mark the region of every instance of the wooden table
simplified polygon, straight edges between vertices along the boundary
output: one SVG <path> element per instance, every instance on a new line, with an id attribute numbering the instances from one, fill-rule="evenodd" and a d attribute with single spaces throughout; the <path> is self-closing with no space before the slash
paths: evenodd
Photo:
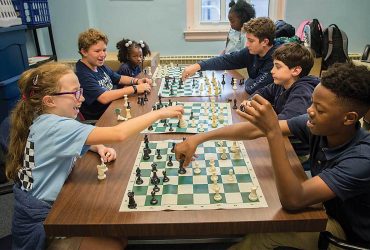
<path id="1" fill-rule="evenodd" d="M 244 142 L 268 205 L 267 208 L 219 210 L 183 211 L 135 212 L 119 212 L 124 193 L 139 147 L 144 135 L 140 133 L 119 144 L 111 145 L 117 152 L 117 160 L 109 165 L 107 177 L 104 181 L 98 181 L 96 166 L 99 162 L 99 158 L 96 154 L 89 152 L 80 160 L 70 175 L 56 201 L 44 224 L 46 232 L 49 236 L 113 236 L 126 237 L 133 239 L 199 238 L 240 236 L 252 232 L 321 231 L 325 229 L 327 218 L 326 213 L 320 209 L 308 209 L 294 213 L 285 211 L 281 206 L 275 184 L 267 140 L 263 138 Z M 149 111 L 152 105 L 157 99 L 157 92 L 160 86 L 156 86 L 148 97 L 150 102 L 144 106 L 136 105 L 137 97 L 129 97 L 132 106 L 132 113 L 134 117 Z M 123 99 L 113 102 L 98 122 L 97 126 L 110 126 L 118 124 L 113 110 L 117 107 L 123 108 Z M 247 97 L 243 88 L 239 85 L 237 91 L 232 90 L 227 78 L 223 96 L 217 100 L 226 101 L 230 98 L 236 98 L 241 101 Z M 149 134 L 149 140 L 176 139 L 182 138 L 184 135 L 162 134 Z M 301 168 L 299 161 L 287 139 L 286 146 L 289 152 L 289 159 L 294 168 Z M 197 101 L 201 100 L 208 101 L 208 98 L 177 98 L 183 101 L 188 100 Z M 238 122 L 241 118 L 232 111 L 234 122 Z"/>

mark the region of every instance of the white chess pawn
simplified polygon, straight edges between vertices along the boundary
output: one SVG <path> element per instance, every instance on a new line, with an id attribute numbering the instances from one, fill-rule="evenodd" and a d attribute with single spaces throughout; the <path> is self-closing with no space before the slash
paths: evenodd
<path id="1" fill-rule="evenodd" d="M 109 169 L 108 168 L 104 162 L 103 158 L 101 158 L 101 165 L 100 165 L 104 172 L 105 172 Z"/>
<path id="2" fill-rule="evenodd" d="M 179 124 L 180 128 L 186 128 L 187 127 L 187 123 L 182 115 L 179 120 Z"/>
<path id="3" fill-rule="evenodd" d="M 236 79 L 233 80 L 233 85 L 232 89 L 235 90 L 237 90 L 237 86 Z"/>
<path id="4" fill-rule="evenodd" d="M 148 66 L 148 75 L 151 76 L 152 74 L 151 68 L 152 67 Z"/>
<path id="5" fill-rule="evenodd" d="M 131 110 L 126 108 L 126 119 L 128 119 L 132 118 L 131 114 Z"/>
<path id="6" fill-rule="evenodd" d="M 198 131 L 200 132 L 204 132 L 204 130 L 203 123 L 201 123 L 200 122 Z"/>
<path id="7" fill-rule="evenodd" d="M 223 147 L 222 150 L 221 158 L 222 160 L 226 160 L 228 158 L 226 152 L 226 148 Z"/>
<path id="8" fill-rule="evenodd" d="M 217 186 L 215 189 L 215 193 L 214 198 L 215 201 L 221 201 L 222 200 L 222 196 L 220 194 L 220 187 Z"/>
<path id="9" fill-rule="evenodd" d="M 215 190 L 218 186 L 217 180 L 212 180 L 213 184 L 212 185 L 212 189 Z"/>
<path id="10" fill-rule="evenodd" d="M 211 179 L 214 183 L 216 180 L 216 183 L 218 179 L 218 175 L 216 175 L 216 172 L 213 172 L 211 176 Z"/>
<path id="11" fill-rule="evenodd" d="M 237 150 L 237 145 L 236 141 L 234 141 L 230 149 L 230 152 L 235 153 Z"/>
<path id="12" fill-rule="evenodd" d="M 209 169 L 211 173 L 216 173 L 216 169 L 214 160 L 212 157 L 210 160 L 210 169 Z"/>
<path id="13" fill-rule="evenodd" d="M 250 201 L 257 201 L 258 199 L 257 192 L 256 194 L 257 187 L 252 187 L 250 193 L 248 197 Z"/>
<path id="14" fill-rule="evenodd" d="M 191 127 L 194 127 L 192 128 L 196 127 L 196 124 L 195 119 L 192 119 L 191 123 Z"/>
<path id="15" fill-rule="evenodd" d="M 218 126 L 217 122 L 217 118 L 216 115 L 212 115 L 212 121 L 211 126 L 212 128 L 216 128 Z"/>
<path id="16" fill-rule="evenodd" d="M 127 108 L 128 106 L 128 96 L 126 95 L 124 95 L 124 107 Z"/>
<path id="17" fill-rule="evenodd" d="M 195 166 L 194 170 L 193 170 L 195 174 L 200 174 L 201 173 L 201 169 L 199 167 L 199 163 L 197 162 L 195 162 L 194 166 L 195 164 Z"/>
<path id="18" fill-rule="evenodd" d="M 106 177 L 105 170 L 106 166 L 98 165 L 97 164 L 97 168 L 98 176 L 97 175 L 98 180 L 104 180 Z"/>
<path id="19" fill-rule="evenodd" d="M 234 174 L 233 169 L 229 169 L 229 174 L 227 180 L 230 181 L 234 181 Z"/>

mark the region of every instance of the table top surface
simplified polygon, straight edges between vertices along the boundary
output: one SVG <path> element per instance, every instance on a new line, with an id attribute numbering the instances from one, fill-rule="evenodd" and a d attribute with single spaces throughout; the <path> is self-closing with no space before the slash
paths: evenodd
<path id="1" fill-rule="evenodd" d="M 127 237 L 133 239 L 145 239 L 230 236 L 243 235 L 250 232 L 318 231 L 325 230 L 327 216 L 323 209 L 310 208 L 297 212 L 288 212 L 281 207 L 275 184 L 268 145 L 266 138 L 262 138 L 243 142 L 247 151 L 266 200 L 269 207 L 244 209 L 181 211 L 129 212 L 119 212 L 120 207 L 127 184 L 140 144 L 145 134 L 138 134 L 131 137 L 125 141 L 111 146 L 117 151 L 117 159 L 113 162 L 108 164 L 107 178 L 102 182 L 97 179 L 96 165 L 100 164 L 100 159 L 95 153 L 89 152 L 79 160 L 68 178 L 44 223 L 46 233 L 51 236 L 114 236 Z M 132 107 L 131 114 L 135 117 L 150 111 L 153 103 L 157 101 L 158 86 L 152 89 L 148 103 L 143 106 L 136 104 L 137 96 L 128 97 Z M 230 81 L 226 81 L 222 97 L 216 97 L 216 101 L 225 101 L 236 98 L 238 103 L 247 98 L 244 87 L 238 85 L 238 90 L 232 90 Z M 99 126 L 113 126 L 119 123 L 116 119 L 114 108 L 123 107 L 123 98 L 112 103 L 96 125 Z M 287 137 L 286 146 L 292 167 L 296 169 L 302 168 Z M 157 140 L 178 139 L 183 138 L 184 134 L 149 134 L 149 140 Z M 209 101 L 209 97 L 178 97 L 177 101 Z M 232 114 L 234 123 L 243 120 L 233 109 Z M 217 77 L 218 76 L 223 72 L 218 72 Z"/>

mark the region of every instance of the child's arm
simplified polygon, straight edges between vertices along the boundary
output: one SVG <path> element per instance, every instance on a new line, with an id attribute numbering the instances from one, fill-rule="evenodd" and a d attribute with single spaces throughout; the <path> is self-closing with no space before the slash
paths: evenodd
<path id="1" fill-rule="evenodd" d="M 269 145 L 274 172 L 276 185 L 281 203 L 284 208 L 292 210 L 300 209 L 321 202 L 334 198 L 335 194 L 321 178 L 317 176 L 307 180 L 299 173 L 295 172 L 290 164 L 284 144 L 283 133 L 276 114 L 273 109 L 270 103 L 259 95 L 255 95 L 251 101 L 251 105 L 246 107 L 246 118 L 257 127 L 267 138 Z"/>
<path id="2" fill-rule="evenodd" d="M 149 84 L 145 83 L 146 84 L 142 84 L 135 86 L 129 86 L 119 89 L 117 89 L 106 91 L 97 98 L 98 101 L 103 104 L 108 104 L 113 101 L 118 99 L 123 98 L 124 95 L 129 95 L 139 93 L 137 94 L 141 94 L 145 92 L 146 90 L 148 94 L 151 90 L 151 88 Z"/>
<path id="3" fill-rule="evenodd" d="M 92 145 L 90 148 L 91 151 L 98 153 L 101 158 L 102 158 L 104 162 L 108 162 L 112 161 L 116 159 L 116 151 L 112 148 L 107 147 L 101 144 L 97 145 Z"/>
<path id="4" fill-rule="evenodd" d="M 148 113 L 129 120 L 122 123 L 118 125 L 111 127 L 95 127 L 89 135 L 85 143 L 85 144 L 89 145 L 114 143 L 122 141 L 133 135 L 137 134 L 148 127 L 157 120 L 162 119 L 175 117 L 179 117 L 183 114 L 184 110 L 182 106 L 172 106 L 170 107 L 164 108 L 154 111 Z"/>

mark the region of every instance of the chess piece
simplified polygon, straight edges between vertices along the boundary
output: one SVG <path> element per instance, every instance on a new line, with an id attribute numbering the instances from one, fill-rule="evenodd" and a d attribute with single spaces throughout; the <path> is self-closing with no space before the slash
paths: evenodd
<path id="1" fill-rule="evenodd" d="M 235 98 L 233 101 L 234 104 L 232 108 L 235 109 L 237 109 L 237 101 Z"/>
<path id="2" fill-rule="evenodd" d="M 179 127 L 182 128 L 186 128 L 187 127 L 187 123 L 182 115 L 179 120 Z"/>
<path id="3" fill-rule="evenodd" d="M 162 159 L 162 157 L 160 153 L 160 149 L 156 149 L 157 154 L 156 159 Z"/>
<path id="4" fill-rule="evenodd" d="M 249 193 L 248 199 L 251 201 L 257 201 L 258 199 L 257 192 L 256 194 L 257 187 L 252 187 L 251 190 L 250 195 Z"/>
<path id="5" fill-rule="evenodd" d="M 172 103 L 171 99 L 169 99 L 168 104 L 170 106 L 172 106 L 173 103 Z"/>
<path id="6" fill-rule="evenodd" d="M 216 181 L 217 183 L 218 178 L 218 174 L 217 176 L 216 172 L 212 172 L 211 179 L 212 181 Z"/>
<path id="7" fill-rule="evenodd" d="M 135 182 L 138 186 L 139 185 L 143 184 L 143 179 L 141 177 L 141 171 L 139 167 L 137 167 L 136 172 L 136 176 L 137 178 Z"/>
<path id="8" fill-rule="evenodd" d="M 127 109 L 131 109 L 130 102 L 127 102 Z"/>
<path id="9" fill-rule="evenodd" d="M 190 113 L 190 115 L 189 119 L 192 120 L 194 119 L 193 112 L 192 110 Z"/>
<path id="10" fill-rule="evenodd" d="M 149 160 L 150 158 L 150 156 L 148 151 L 145 147 L 143 150 L 144 154 L 143 155 L 143 160 Z"/>
<path id="11" fill-rule="evenodd" d="M 168 126 L 167 121 L 167 119 L 164 119 L 163 122 L 163 126 L 166 127 Z"/>
<path id="12" fill-rule="evenodd" d="M 234 84 L 234 78 L 232 76 L 230 84 L 233 86 Z"/>
<path id="13" fill-rule="evenodd" d="M 222 140 L 219 140 L 217 143 L 218 146 L 221 147 L 225 144 L 224 143 Z"/>
<path id="14" fill-rule="evenodd" d="M 148 128 L 149 131 L 152 131 L 153 130 L 153 126 L 151 124 Z"/>
<path id="15" fill-rule="evenodd" d="M 172 167 L 173 165 L 172 158 L 171 154 L 169 157 L 169 161 L 167 162 L 167 166 L 168 166 Z"/>
<path id="16" fill-rule="evenodd" d="M 128 119 L 132 118 L 131 113 L 129 108 L 126 108 L 126 119 Z"/>
<path id="17" fill-rule="evenodd" d="M 128 208 L 131 209 L 135 209 L 137 206 L 137 204 L 134 198 L 134 192 L 128 192 L 129 201 L 128 204 Z"/>
<path id="18" fill-rule="evenodd" d="M 98 177 L 97 175 L 98 180 L 102 180 L 106 179 L 105 169 L 106 167 L 107 166 L 97 165 L 97 167 Z"/>
<path id="19" fill-rule="evenodd" d="M 153 189 L 153 191 L 158 192 L 160 191 L 160 188 L 159 188 L 157 183 L 155 183 Z"/>
<path id="20" fill-rule="evenodd" d="M 155 205 L 159 202 L 158 201 L 155 197 L 155 191 L 152 191 L 151 194 L 152 198 L 151 198 L 150 203 L 151 205 Z"/>
<path id="21" fill-rule="evenodd" d="M 215 193 L 214 198 L 215 201 L 221 201 L 222 199 L 222 197 L 219 192 L 220 192 L 220 187 L 217 186 L 215 189 Z"/>
<path id="22" fill-rule="evenodd" d="M 201 173 L 201 169 L 199 168 L 199 164 L 200 163 L 196 162 L 194 163 L 195 167 L 193 171 L 195 174 L 200 174 Z"/>
<path id="23" fill-rule="evenodd" d="M 191 127 L 195 128 L 196 126 L 196 122 L 194 118 L 192 121 L 191 119 Z"/>
<path id="24" fill-rule="evenodd" d="M 185 160 L 180 160 L 179 168 L 178 173 L 181 174 L 185 174 L 186 173 L 186 169 L 183 167 L 184 161 Z"/>
<path id="25" fill-rule="evenodd" d="M 124 95 L 124 107 L 127 108 L 128 106 L 128 96 L 126 95 Z"/>
<path id="26" fill-rule="evenodd" d="M 234 174 L 233 169 L 229 169 L 229 174 L 227 180 L 230 181 L 234 181 Z"/>
<path id="27" fill-rule="evenodd" d="M 151 153 L 151 149 L 149 147 L 149 141 L 146 141 L 145 143 L 144 141 L 145 147 L 148 151 L 149 155 Z"/>
<path id="28" fill-rule="evenodd" d="M 237 148 L 237 143 L 238 142 L 234 141 L 230 149 L 230 152 L 235 153 L 237 151 L 238 147 Z"/>
<path id="29" fill-rule="evenodd" d="M 210 161 L 209 165 L 210 163 L 210 169 L 209 169 L 211 173 L 216 173 L 216 169 L 217 170 L 215 166 L 215 163 L 213 158 L 211 158 Z"/>
<path id="30" fill-rule="evenodd" d="M 172 123 L 170 123 L 169 126 L 169 131 L 171 132 L 175 131 L 174 130 L 172 126 Z"/>
<path id="31" fill-rule="evenodd" d="M 225 73 L 224 75 L 223 73 L 222 78 L 221 84 L 224 85 L 226 84 L 225 79 Z"/>
<path id="32" fill-rule="evenodd" d="M 117 116 L 117 121 L 125 121 L 128 120 L 124 117 L 120 115 Z"/>
<path id="33" fill-rule="evenodd" d="M 105 171 L 103 172 L 107 172 L 108 169 L 105 163 L 104 162 L 103 158 L 100 158 L 101 162 L 101 166 L 100 164 L 101 168 Z"/>
<path id="34" fill-rule="evenodd" d="M 156 163 L 152 163 L 151 166 L 152 170 L 150 171 L 154 172 L 157 172 L 157 164 Z"/>
<path id="35" fill-rule="evenodd" d="M 163 172 L 162 170 L 163 177 L 163 181 L 164 183 L 169 181 L 169 179 L 165 170 Z"/>
<path id="36" fill-rule="evenodd" d="M 240 86 L 244 84 L 244 79 L 240 79 L 239 82 L 239 84 Z"/>
<path id="37" fill-rule="evenodd" d="M 201 123 L 200 122 L 198 131 L 200 132 L 204 132 L 205 131 L 203 127 L 203 123 Z"/>
<path id="38" fill-rule="evenodd" d="M 218 126 L 217 121 L 216 115 L 212 115 L 212 121 L 211 126 L 212 128 L 216 128 Z"/>
<path id="39" fill-rule="evenodd" d="M 221 156 L 220 156 L 222 160 L 224 160 L 228 159 L 226 152 L 226 148 L 222 148 L 222 152 Z"/>
<path id="40" fill-rule="evenodd" d="M 235 80 L 234 78 L 233 82 L 232 87 L 233 85 L 232 89 L 234 90 L 237 90 L 236 78 Z"/>
<path id="41" fill-rule="evenodd" d="M 173 142 L 172 144 L 171 153 L 174 153 L 175 151 L 175 147 L 176 143 Z"/>

